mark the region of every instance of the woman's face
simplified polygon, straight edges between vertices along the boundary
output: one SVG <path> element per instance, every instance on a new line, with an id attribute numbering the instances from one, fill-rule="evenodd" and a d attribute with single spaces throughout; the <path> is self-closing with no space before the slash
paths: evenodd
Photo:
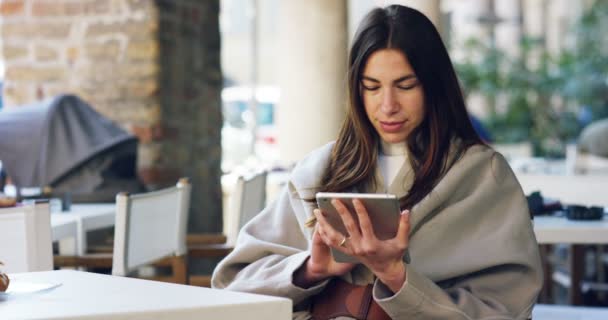
<path id="1" fill-rule="evenodd" d="M 360 85 L 364 104 L 367 116 L 382 140 L 388 143 L 404 142 L 413 130 L 423 121 L 425 113 L 425 106 L 423 89 L 406 57 L 401 51 L 394 49 L 383 49 L 375 52 L 370 56 L 364 68 Z"/>

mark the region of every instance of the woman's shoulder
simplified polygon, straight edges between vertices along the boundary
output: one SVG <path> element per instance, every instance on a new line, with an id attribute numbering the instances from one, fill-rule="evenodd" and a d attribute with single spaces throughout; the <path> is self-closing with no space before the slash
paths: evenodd
<path id="1" fill-rule="evenodd" d="M 470 146 L 464 151 L 463 158 L 476 158 L 487 160 L 489 160 L 497 154 L 497 152 L 490 146 L 483 144 L 475 144 Z"/>
<path id="2" fill-rule="evenodd" d="M 291 183 L 298 189 L 318 188 L 323 175 L 329 163 L 332 150 L 335 144 L 334 140 L 314 150 L 308 154 L 298 162 L 292 171 L 290 177 Z"/>
<path id="3" fill-rule="evenodd" d="M 497 181 L 501 181 L 509 175 L 514 175 L 506 158 L 499 152 L 494 149 L 490 146 L 483 144 L 476 144 L 469 147 L 465 152 L 459 162 L 463 162 L 473 166 L 478 170 L 484 167 L 491 171 Z"/>
<path id="4" fill-rule="evenodd" d="M 489 146 L 481 144 L 474 144 L 465 149 L 437 184 L 428 198 L 429 200 L 423 201 L 428 204 L 441 203 L 449 199 L 462 199 L 481 192 L 485 194 L 489 194 L 496 195 L 500 194 L 505 195 L 512 191 L 514 186 L 518 186 L 515 176 L 508 163 L 502 155 Z"/>

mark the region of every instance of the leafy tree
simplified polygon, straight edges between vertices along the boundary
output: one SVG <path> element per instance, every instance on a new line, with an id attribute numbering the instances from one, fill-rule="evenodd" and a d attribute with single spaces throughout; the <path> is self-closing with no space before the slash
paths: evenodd
<path id="1" fill-rule="evenodd" d="M 546 53 L 542 39 L 525 37 L 520 41 L 521 53 L 520 57 L 511 57 L 491 44 L 485 44 L 475 39 L 468 40 L 464 46 L 468 59 L 454 64 L 463 86 L 465 94 L 479 93 L 489 101 L 489 116 L 483 120 L 497 143 L 506 143 L 531 141 L 536 156 L 563 156 L 565 149 L 565 143 L 575 140 L 583 127 L 593 120 L 608 117 L 608 39 L 602 30 L 608 30 L 608 1 L 596 1 L 579 19 L 574 25 L 571 34 L 577 41 L 573 48 L 562 50 L 558 56 L 553 57 Z M 542 52 L 539 65 L 534 68 L 530 67 L 528 57 L 534 52 Z"/>

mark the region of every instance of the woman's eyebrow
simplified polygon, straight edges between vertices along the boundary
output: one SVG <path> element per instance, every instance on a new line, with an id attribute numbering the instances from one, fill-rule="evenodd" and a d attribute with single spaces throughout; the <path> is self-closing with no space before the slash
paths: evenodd
<path id="1" fill-rule="evenodd" d="M 380 81 L 374 78 L 364 75 L 362 76 L 362 80 L 365 80 L 373 82 L 380 83 Z"/>
<path id="2" fill-rule="evenodd" d="M 415 79 L 417 77 L 413 74 L 408 74 L 408 75 L 401 77 L 393 81 L 394 84 L 411 79 Z"/>
<path id="3" fill-rule="evenodd" d="M 403 76 L 393 80 L 393 83 L 398 83 L 407 80 L 411 79 L 415 79 L 417 77 L 413 74 L 410 74 Z M 379 83 L 382 81 L 379 81 L 379 80 L 369 76 L 363 75 L 362 78 L 362 80 L 366 80 L 372 82 Z"/>

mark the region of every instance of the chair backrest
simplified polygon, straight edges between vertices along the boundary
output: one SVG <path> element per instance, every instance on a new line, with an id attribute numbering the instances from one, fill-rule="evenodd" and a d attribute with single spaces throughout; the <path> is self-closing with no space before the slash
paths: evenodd
<path id="1" fill-rule="evenodd" d="M 116 196 L 116 214 L 112 274 L 124 276 L 141 266 L 171 255 L 179 256 L 187 253 L 186 242 L 187 221 L 189 209 L 191 186 L 187 179 L 180 179 L 176 186 L 156 191 L 140 194 L 130 195 L 122 193 Z"/>
<path id="2" fill-rule="evenodd" d="M 225 227 L 224 229 L 229 242 L 234 242 L 238 233 L 241 228 L 264 208 L 266 200 L 266 187 L 267 171 L 261 170 L 246 175 L 242 175 L 238 177 L 230 196 L 229 207 L 228 211 L 230 216 L 224 220 Z"/>
<path id="3" fill-rule="evenodd" d="M 20 272 L 47 271 L 53 270 L 52 242 L 50 216 L 50 208 L 48 202 L 38 202 L 17 207 L 0 209 L 0 259 L 4 264 L 3 270 L 8 273 Z"/>
<path id="4" fill-rule="evenodd" d="M 263 170 L 251 174 L 247 176 L 241 176 L 237 181 L 237 192 L 237 196 L 240 197 L 239 205 L 237 206 L 239 214 L 239 230 L 265 207 L 266 195 L 266 189 L 267 171 Z"/>

